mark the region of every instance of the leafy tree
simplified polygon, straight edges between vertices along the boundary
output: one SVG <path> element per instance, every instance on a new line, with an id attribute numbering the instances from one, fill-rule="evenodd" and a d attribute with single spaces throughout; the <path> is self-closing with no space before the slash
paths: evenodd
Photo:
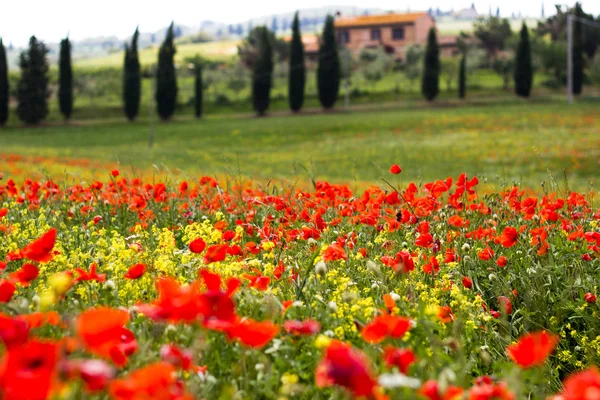
<path id="1" fill-rule="evenodd" d="M 523 23 L 516 55 L 514 76 L 515 84 L 515 90 L 517 95 L 523 97 L 529 97 L 531 92 L 533 80 L 533 70 L 531 48 L 528 29 L 525 23 Z"/>
<path id="2" fill-rule="evenodd" d="M 544 36 L 549 35 L 553 42 L 567 39 L 567 16 L 570 14 L 575 14 L 584 19 L 594 21 L 594 16 L 584 12 L 580 4 L 574 8 L 566 8 L 556 5 L 556 13 L 542 22 L 539 22 L 535 31 L 538 36 Z M 589 59 L 593 58 L 600 43 L 600 29 L 586 24 L 581 27 L 582 31 L 582 42 L 583 50 Z M 596 20 L 600 23 L 600 15 Z"/>
<path id="3" fill-rule="evenodd" d="M 422 81 L 422 95 L 429 101 L 433 101 L 439 93 L 440 58 L 439 53 L 439 48 L 435 28 L 431 28 L 429 32 L 427 46 L 425 51 L 423 72 Z"/>
<path id="4" fill-rule="evenodd" d="M 562 85 L 566 82 L 567 62 L 567 46 L 565 41 L 560 41 L 538 40 L 533 43 L 536 56 L 540 59 L 540 63 L 545 71 L 553 76 L 555 85 Z"/>
<path id="5" fill-rule="evenodd" d="M 17 114 L 22 121 L 28 124 L 37 124 L 43 120 L 48 114 L 48 99 L 49 95 L 48 82 L 48 72 L 49 68 L 47 58 L 48 49 L 43 42 L 38 41 L 36 37 L 32 36 L 29 42 L 29 48 L 21 53 L 19 63 L 21 71 L 21 77 L 18 84 L 17 91 L 17 97 L 18 101 Z"/>
<path id="6" fill-rule="evenodd" d="M 409 90 L 411 94 L 415 83 L 422 73 L 422 63 L 424 52 L 423 48 L 419 45 L 411 45 L 407 50 L 405 56 L 405 74 L 409 82 Z"/>
<path id="7" fill-rule="evenodd" d="M 508 90 L 510 82 L 510 79 L 514 72 L 514 60 L 512 55 L 504 54 L 497 57 L 494 61 L 492 67 L 495 72 L 502 77 L 503 81 L 503 89 Z"/>
<path id="8" fill-rule="evenodd" d="M 238 47 L 238 55 L 243 64 L 248 68 L 252 70 L 260 52 L 260 45 L 263 33 L 263 27 L 255 27 L 250 30 L 247 36 Z M 267 32 L 272 49 L 276 57 L 277 61 L 285 61 L 288 57 L 290 46 L 286 41 L 278 38 L 272 32 L 267 29 Z"/>
<path id="9" fill-rule="evenodd" d="M 573 92 L 576 96 L 582 93 L 584 77 L 584 63 L 583 40 L 582 23 L 578 21 L 574 21 L 573 44 Z M 583 18 L 583 12 L 580 3 L 576 3 L 575 10 L 575 15 L 580 18 Z"/>
<path id="10" fill-rule="evenodd" d="M 504 49 L 506 40 L 510 37 L 512 33 L 509 21 L 506 19 L 502 19 L 495 17 L 490 17 L 486 19 L 482 18 L 475 22 L 473 28 L 475 37 L 480 41 L 482 45 L 487 51 L 489 57 L 495 57 L 497 52 Z"/>
<path id="11" fill-rule="evenodd" d="M 273 50 L 269 31 L 265 26 L 254 29 L 258 29 L 260 33 L 259 52 L 256 61 L 254 62 L 252 95 L 253 105 L 255 110 L 259 116 L 263 116 L 268 108 L 270 101 L 270 93 L 272 85 L 272 78 L 274 65 L 273 60 Z"/>
<path id="12" fill-rule="evenodd" d="M 158 61 L 158 65 L 156 73 L 156 94 L 155 92 L 158 113 L 162 120 L 168 120 L 174 113 L 176 105 L 178 88 L 176 72 L 174 62 L 174 56 L 176 52 L 174 41 L 174 26 L 172 22 L 168 29 L 166 37 L 159 50 Z"/>
<path id="13" fill-rule="evenodd" d="M 335 37 L 334 24 L 334 17 L 328 14 L 325 24 L 322 36 L 320 42 L 318 57 L 317 80 L 317 84 L 320 102 L 323 108 L 328 109 L 333 107 L 337 99 L 340 87 L 341 73 L 341 66 Z"/>
<path id="14" fill-rule="evenodd" d="M 384 47 L 380 46 L 374 49 L 364 49 L 359 56 L 362 65 L 361 67 L 364 78 L 375 86 L 377 82 L 381 80 L 392 68 L 394 63 L 393 57 L 386 53 Z"/>
<path id="15" fill-rule="evenodd" d="M 59 68 L 59 87 L 58 94 L 60 110 L 66 120 L 70 118 L 73 108 L 73 75 L 71 57 L 71 45 L 68 37 L 61 41 L 60 45 Z"/>
<path id="16" fill-rule="evenodd" d="M 4 126 L 8 119 L 9 107 L 9 95 L 10 97 L 8 74 L 8 66 L 5 47 L 4 46 L 1 37 L 0 39 L 0 126 Z"/>
<path id="17" fill-rule="evenodd" d="M 138 53 L 138 44 L 139 32 L 137 27 L 129 45 L 125 44 L 125 52 L 123 76 L 123 96 L 124 110 L 127 117 L 130 121 L 134 121 L 138 115 L 139 111 L 141 92 L 141 71 Z"/>
<path id="18" fill-rule="evenodd" d="M 194 104 L 195 106 L 195 114 L 196 118 L 200 118 L 202 115 L 203 94 L 202 77 L 202 69 L 201 65 L 197 64 L 194 66 L 195 76 L 195 80 L 194 84 L 195 94 L 194 98 L 195 100 Z"/>
<path id="19" fill-rule="evenodd" d="M 239 96 L 239 93 L 247 86 L 246 71 L 241 63 L 236 63 L 232 70 L 227 84 L 228 88 L 234 92 L 236 96 L 236 100 Z"/>
<path id="20" fill-rule="evenodd" d="M 463 53 L 462 57 L 461 58 L 459 69 L 459 98 L 464 99 L 466 96 L 466 53 Z"/>
<path id="21" fill-rule="evenodd" d="M 295 112 L 299 111 L 303 107 L 304 100 L 306 77 L 305 54 L 300 30 L 299 13 L 296 11 L 292 25 L 292 38 L 290 46 L 289 72 L 288 93 L 288 97 L 290 109 Z"/>
<path id="22" fill-rule="evenodd" d="M 452 91 L 452 85 L 454 81 L 457 77 L 459 68 L 459 63 L 458 59 L 454 58 L 446 58 L 441 61 L 441 74 L 446 84 L 446 91 Z"/>
<path id="23" fill-rule="evenodd" d="M 593 60 L 592 61 L 590 68 L 590 78 L 592 82 L 596 84 L 600 84 L 600 52 L 597 52 Z"/>

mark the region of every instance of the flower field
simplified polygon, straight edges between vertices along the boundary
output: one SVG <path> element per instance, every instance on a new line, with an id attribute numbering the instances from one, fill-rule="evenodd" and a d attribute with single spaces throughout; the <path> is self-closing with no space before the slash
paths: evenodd
<path id="1" fill-rule="evenodd" d="M 513 186 L 493 193 L 478 192 L 479 179 L 462 174 L 421 185 L 399 183 L 402 169 L 394 164 L 379 185 L 356 194 L 344 185 L 316 181 L 312 190 L 245 184 L 221 186 L 215 179 L 207 177 L 170 184 L 124 176 L 114 169 L 105 179 L 78 184 L 34 179 L 0 180 L 0 338 L 3 342 L 0 375 L 0 399 L 351 399 L 545 399 L 600 399 L 600 318 L 596 297 L 600 280 L 600 211 L 590 194 L 571 192 L 531 194 Z"/>

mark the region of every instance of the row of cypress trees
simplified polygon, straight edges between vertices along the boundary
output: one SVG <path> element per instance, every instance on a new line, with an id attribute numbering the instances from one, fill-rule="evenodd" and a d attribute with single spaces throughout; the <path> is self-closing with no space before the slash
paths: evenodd
<path id="1" fill-rule="evenodd" d="M 318 57 L 317 80 L 318 96 L 323 109 L 330 109 L 335 105 L 339 92 L 341 77 L 341 67 L 335 35 L 333 16 L 329 15 L 326 19 L 320 43 Z M 270 97 L 270 91 L 272 87 L 273 61 L 273 45 L 267 27 L 259 27 L 259 45 L 257 61 L 254 65 L 252 76 L 252 100 L 254 108 L 259 116 L 264 115 L 269 107 Z M 306 81 L 306 67 L 304 57 L 304 49 L 301 36 L 298 12 L 296 12 L 292 25 L 292 39 L 290 45 L 288 95 L 289 107 L 294 112 L 298 112 L 303 107 Z"/>
<path id="2" fill-rule="evenodd" d="M 526 98 L 530 96 L 533 84 L 533 72 L 531 46 L 529 38 L 529 32 L 527 27 L 524 22 L 523 24 L 515 57 L 515 68 L 514 72 L 515 92 L 518 96 Z M 438 96 L 439 92 L 440 58 L 436 32 L 434 28 L 429 31 L 427 46 L 425 52 L 422 82 L 422 94 L 428 101 L 432 101 Z M 458 92 L 460 98 L 466 98 L 466 49 L 462 56 L 459 67 L 459 88 Z M 576 94 L 581 93 L 581 85 L 579 85 L 579 92 L 575 91 Z"/>

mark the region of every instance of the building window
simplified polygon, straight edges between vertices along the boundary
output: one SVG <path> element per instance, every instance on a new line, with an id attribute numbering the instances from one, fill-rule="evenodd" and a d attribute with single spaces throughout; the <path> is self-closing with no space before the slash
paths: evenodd
<path id="1" fill-rule="evenodd" d="M 405 38 L 405 29 L 402 27 L 395 27 L 397 28 L 393 28 L 392 34 L 393 40 L 404 40 Z"/>
<path id="2" fill-rule="evenodd" d="M 378 28 L 376 28 L 371 30 L 371 40 L 381 40 L 381 30 Z"/>
<path id="3" fill-rule="evenodd" d="M 350 42 L 350 32 L 346 30 L 341 30 L 343 31 L 339 31 L 338 35 L 338 39 L 339 43 L 344 44 L 346 44 Z"/>

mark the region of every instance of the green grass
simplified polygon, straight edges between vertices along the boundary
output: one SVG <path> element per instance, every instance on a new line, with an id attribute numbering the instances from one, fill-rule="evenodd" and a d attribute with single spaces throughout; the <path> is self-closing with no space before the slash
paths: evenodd
<path id="1" fill-rule="evenodd" d="M 489 183 L 497 185 L 517 180 L 534 187 L 543 181 L 550 183 L 552 175 L 564 187 L 564 172 L 572 187 L 586 191 L 600 169 L 600 148 L 598 137 L 600 124 L 599 103 L 584 102 L 568 108 L 563 102 L 530 103 L 513 100 L 505 104 L 456 108 L 419 109 L 414 103 L 401 110 L 399 104 L 388 110 L 294 116 L 280 115 L 264 118 L 255 118 L 232 116 L 216 116 L 203 120 L 180 120 L 155 125 L 156 144 L 152 150 L 147 147 L 149 127 L 146 119 L 136 123 L 95 123 L 35 128 L 10 127 L 0 132 L 0 152 L 28 155 L 85 158 L 105 162 L 119 162 L 127 166 L 148 169 L 153 165 L 182 170 L 189 175 L 230 173 L 263 180 L 281 178 L 308 182 L 309 178 L 351 183 L 376 182 L 390 164 L 399 163 L 404 169 L 401 180 L 429 181 L 466 172 L 488 179 Z"/>
<path id="2" fill-rule="evenodd" d="M 183 63 L 185 58 L 194 56 L 198 54 L 210 59 L 220 60 L 224 60 L 229 58 L 237 53 L 237 48 L 238 40 L 229 40 L 225 41 L 191 44 L 181 44 L 177 45 L 177 51 L 175 59 L 176 63 Z M 76 60 L 74 64 L 78 67 L 121 67 L 123 64 L 123 52 L 119 51 L 106 56 L 93 58 Z M 139 51 L 140 63 L 143 65 L 150 65 L 157 62 L 158 52 L 158 45 L 143 49 Z"/>

